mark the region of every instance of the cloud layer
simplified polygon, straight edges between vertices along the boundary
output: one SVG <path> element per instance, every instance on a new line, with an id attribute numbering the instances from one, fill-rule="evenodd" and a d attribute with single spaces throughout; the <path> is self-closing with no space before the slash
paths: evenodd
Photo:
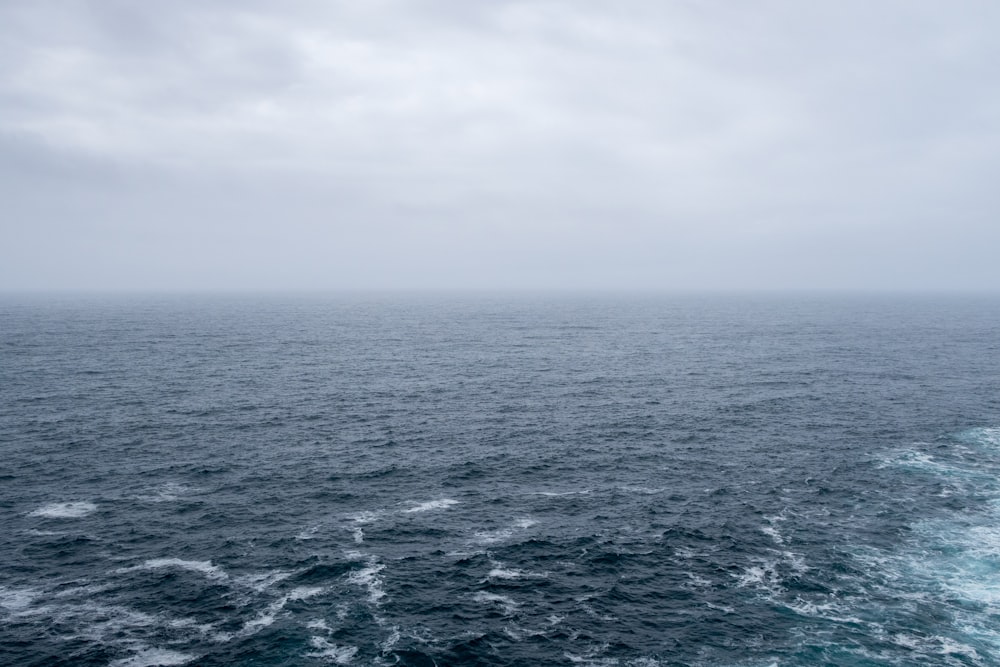
<path id="1" fill-rule="evenodd" d="M 984 2 L 828 2 L 695 0 L 666 2 L 470 2 L 421 0 L 354 3 L 313 0 L 270 2 L 11 1 L 0 10 L 0 194 L 5 202 L 0 227 L 0 289 L 640 288 L 645 289 L 817 288 L 876 289 L 1000 289 L 997 175 L 1000 171 L 999 5 Z"/>

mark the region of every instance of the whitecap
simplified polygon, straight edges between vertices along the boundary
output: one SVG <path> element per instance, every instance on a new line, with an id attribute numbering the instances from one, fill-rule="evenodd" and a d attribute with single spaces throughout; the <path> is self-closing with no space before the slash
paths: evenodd
<path id="1" fill-rule="evenodd" d="M 97 508 L 96 504 L 86 501 L 76 501 L 74 502 L 50 503 L 39 508 L 31 512 L 28 516 L 35 516 L 49 518 L 80 518 L 88 515 L 94 512 Z"/>
<path id="2" fill-rule="evenodd" d="M 314 630 L 322 630 L 326 632 L 332 632 L 332 627 L 331 629 L 324 619 L 313 619 L 306 624 L 306 628 Z"/>
<path id="3" fill-rule="evenodd" d="M 274 601 L 254 618 L 246 622 L 238 634 L 244 637 L 252 635 L 273 624 L 288 602 L 295 600 L 303 600 L 318 595 L 324 591 L 324 587 L 297 587 L 285 595 Z"/>
<path id="4" fill-rule="evenodd" d="M 145 561 L 142 565 L 129 568 L 122 568 L 116 571 L 118 573 L 125 573 L 140 570 L 152 570 L 172 567 L 200 573 L 210 579 L 217 580 L 226 580 L 230 577 L 220 567 L 213 565 L 211 561 L 199 561 L 185 560 L 177 558 L 160 558 Z"/>
<path id="5" fill-rule="evenodd" d="M 819 618 L 838 623 L 849 623 L 861 625 L 867 624 L 863 619 L 843 613 L 846 612 L 833 602 L 818 603 L 804 600 L 797 597 L 794 602 L 784 604 L 784 606 L 791 611 L 803 616 Z"/>
<path id="6" fill-rule="evenodd" d="M 595 648 L 586 655 L 579 656 L 565 651 L 564 655 L 569 661 L 575 664 L 591 665 L 596 666 L 608 667 L 620 664 L 618 658 L 608 657 L 595 657 L 599 654 L 607 650 L 609 645 L 605 644 Z"/>
<path id="7" fill-rule="evenodd" d="M 777 594 L 781 589 L 781 578 L 776 569 L 777 562 L 762 562 L 761 564 L 745 568 L 743 573 L 737 576 L 737 587 L 743 588 L 748 587 L 756 588 L 765 590 L 771 594 Z"/>
<path id="8" fill-rule="evenodd" d="M 138 500 L 157 503 L 164 502 L 170 502 L 178 500 L 181 496 L 196 490 L 181 484 L 173 482 L 169 482 L 156 488 L 154 493 L 150 495 L 143 495 L 137 496 Z"/>
<path id="9" fill-rule="evenodd" d="M 89 597 L 113 587 L 113 584 L 88 584 L 73 587 L 62 590 L 54 594 L 54 598 L 70 598 L 84 596 Z"/>
<path id="10" fill-rule="evenodd" d="M 488 578 L 503 579 L 511 580 L 520 578 L 524 575 L 522 571 L 514 569 L 506 569 L 498 567 L 490 570 L 487 576 Z"/>
<path id="11" fill-rule="evenodd" d="M 476 531 L 473 535 L 475 542 L 486 545 L 487 544 L 494 544 L 505 540 L 509 538 L 513 535 L 513 530 L 509 528 L 491 531 Z"/>
<path id="12" fill-rule="evenodd" d="M 996 427 L 980 427 L 967 430 L 960 434 L 959 438 L 964 441 L 974 444 L 1000 447 L 1000 428 Z"/>
<path id="13" fill-rule="evenodd" d="M 317 650 L 317 652 L 307 653 L 306 657 L 322 658 L 337 664 L 347 664 L 351 662 L 359 648 L 352 646 L 342 646 L 332 643 L 321 637 L 313 636 L 310 640 L 311 646 Z"/>
<path id="14" fill-rule="evenodd" d="M 159 648 L 146 648 L 130 657 L 117 660 L 110 663 L 109 667 L 164 667 L 182 665 L 194 660 L 197 656 Z"/>
<path id="15" fill-rule="evenodd" d="M 38 597 L 39 593 L 31 589 L 8 589 L 4 587 L 0 587 L 0 607 L 13 611 L 18 611 L 30 606 L 34 599 Z"/>
<path id="16" fill-rule="evenodd" d="M 417 504 L 413 507 L 403 511 L 406 513 L 412 513 L 423 512 L 438 509 L 442 509 L 450 507 L 459 503 L 459 501 L 447 498 Z"/>
<path id="17" fill-rule="evenodd" d="M 988 475 L 981 471 L 968 469 L 942 461 L 929 454 L 911 449 L 902 449 L 895 451 L 880 461 L 877 467 L 882 468 L 890 466 L 913 469 L 931 473 L 944 478 L 956 478 L 964 480 L 988 479 Z"/>
<path id="18" fill-rule="evenodd" d="M 382 642 L 381 647 L 382 652 L 386 653 L 392 649 L 397 644 L 401 638 L 401 635 L 398 626 L 393 626 L 392 630 L 389 636 Z"/>
<path id="19" fill-rule="evenodd" d="M 295 539 L 300 540 L 307 540 L 314 539 L 321 526 L 317 525 L 304 529 L 297 534 Z"/>
<path id="20" fill-rule="evenodd" d="M 235 583 L 250 588 L 256 592 L 260 593 L 277 583 L 286 579 L 296 573 L 289 571 L 279 571 L 277 570 L 263 573 L 243 575 L 234 578 Z"/>
<path id="21" fill-rule="evenodd" d="M 637 486 L 620 486 L 619 490 L 626 493 L 645 495 L 653 495 L 661 493 L 665 491 L 665 488 L 656 488 Z"/>
<path id="22" fill-rule="evenodd" d="M 487 579 L 499 579 L 512 580 L 522 578 L 544 578 L 549 575 L 546 573 L 540 573 L 528 572 L 518 569 L 505 567 L 503 563 L 493 562 L 493 566 L 487 575 Z"/>
<path id="23" fill-rule="evenodd" d="M 494 544 L 511 538 L 514 534 L 515 530 L 525 530 L 537 524 L 536 520 L 526 517 L 515 520 L 511 527 L 493 530 L 482 530 L 473 532 L 473 539 L 476 543 L 484 545 Z"/>
<path id="24" fill-rule="evenodd" d="M 368 602 L 374 605 L 378 606 L 386 595 L 382 587 L 382 579 L 377 575 L 385 569 L 385 565 L 380 563 L 372 556 L 368 561 L 368 566 L 362 569 L 351 572 L 347 577 L 348 582 L 367 588 L 368 594 Z"/>
<path id="25" fill-rule="evenodd" d="M 713 584 L 711 581 L 694 573 L 690 572 L 685 572 L 685 574 L 689 579 L 692 585 L 696 587 L 709 587 Z"/>
<path id="26" fill-rule="evenodd" d="M 484 591 L 480 591 L 474 594 L 473 599 L 477 602 L 489 604 L 494 604 L 502 607 L 505 614 L 512 615 L 518 609 L 519 605 L 510 598 L 506 596 L 501 595 Z"/>
<path id="27" fill-rule="evenodd" d="M 908 649 L 921 652 L 942 655 L 954 655 L 963 656 L 977 663 L 981 661 L 977 650 L 971 646 L 963 644 L 948 637 L 937 635 L 924 638 L 900 633 L 892 636 L 893 643 Z"/>
<path id="28" fill-rule="evenodd" d="M 775 524 L 786 520 L 784 516 L 777 515 L 775 516 L 766 516 L 764 517 L 767 523 L 760 528 L 760 531 L 769 537 L 778 545 L 784 545 L 785 541 Z"/>

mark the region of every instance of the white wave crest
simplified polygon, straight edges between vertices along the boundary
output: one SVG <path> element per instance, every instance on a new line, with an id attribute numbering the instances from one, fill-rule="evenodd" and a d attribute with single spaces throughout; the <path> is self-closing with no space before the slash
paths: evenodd
<path id="1" fill-rule="evenodd" d="M 321 526 L 317 525 L 304 529 L 297 534 L 295 539 L 300 540 L 307 540 L 314 539 Z"/>
<path id="2" fill-rule="evenodd" d="M 542 491 L 534 492 L 527 495 L 538 495 L 548 497 L 558 497 L 576 495 L 586 495 L 592 493 L 591 489 L 585 489 L 577 491 L 557 492 Z"/>
<path id="3" fill-rule="evenodd" d="M 310 640 L 311 647 L 317 649 L 317 652 L 307 653 L 305 657 L 321 658 L 336 664 L 346 664 L 350 663 L 357 652 L 359 648 L 351 646 L 342 646 L 334 644 L 321 637 L 313 636 Z"/>
<path id="4" fill-rule="evenodd" d="M 501 607 L 506 615 L 513 615 L 517 610 L 519 605 L 509 597 L 484 591 L 480 591 L 474 594 L 473 599 L 477 602 L 497 605 Z"/>
<path id="5" fill-rule="evenodd" d="M 291 571 L 275 571 L 244 575 L 234 578 L 235 583 L 251 589 L 258 593 L 262 592 L 273 585 L 290 577 L 295 573 Z"/>
<path id="6" fill-rule="evenodd" d="M 348 582 L 366 588 L 368 592 L 368 601 L 373 605 L 378 606 L 386 595 L 382 587 L 383 583 L 379 573 L 385 569 L 385 565 L 380 563 L 373 557 L 368 560 L 368 566 L 362 569 L 350 573 L 347 578 Z"/>
<path id="7" fill-rule="evenodd" d="M 1000 428 L 996 427 L 981 427 L 968 430 L 959 435 L 960 439 L 970 443 L 994 447 L 1000 447 Z"/>
<path id="8" fill-rule="evenodd" d="M 182 665 L 194 660 L 196 656 L 169 650 L 156 648 L 147 648 L 132 656 L 111 662 L 109 667 L 164 667 Z"/>
<path id="9" fill-rule="evenodd" d="M 4 587 L 0 587 L 0 606 L 7 610 L 16 611 L 24 609 L 29 606 L 39 594 L 38 592 L 30 589 L 8 589 Z"/>
<path id="10" fill-rule="evenodd" d="M 664 492 L 666 488 L 656 488 L 637 486 L 619 486 L 619 491 L 626 493 L 645 495 L 655 495 Z"/>
<path id="11" fill-rule="evenodd" d="M 181 496 L 197 490 L 176 482 L 168 482 L 154 489 L 154 493 L 150 494 L 137 496 L 138 500 L 157 503 L 177 501 Z"/>
<path id="12" fill-rule="evenodd" d="M 438 509 L 444 509 L 460 503 L 456 500 L 446 498 L 418 504 L 411 508 L 404 511 L 406 513 L 415 513 L 428 511 Z"/>
<path id="13" fill-rule="evenodd" d="M 254 618 L 246 622 L 238 634 L 243 637 L 250 636 L 273 624 L 288 602 L 296 600 L 303 600 L 322 593 L 325 589 L 321 587 L 297 587 L 285 595 L 279 598 L 270 604 Z"/>
<path id="14" fill-rule="evenodd" d="M 115 572 L 124 573 L 140 570 L 152 570 L 166 568 L 176 568 L 200 573 L 209 579 L 218 580 L 226 580 L 230 577 L 220 567 L 213 565 L 211 561 L 195 561 L 176 558 L 160 558 L 145 561 L 142 565 L 129 568 L 121 568 Z"/>
<path id="15" fill-rule="evenodd" d="M 31 512 L 28 516 L 33 516 L 49 518 L 80 518 L 88 515 L 96 511 L 97 507 L 94 503 L 86 501 L 77 501 L 73 502 L 51 503 L 43 506 Z"/>

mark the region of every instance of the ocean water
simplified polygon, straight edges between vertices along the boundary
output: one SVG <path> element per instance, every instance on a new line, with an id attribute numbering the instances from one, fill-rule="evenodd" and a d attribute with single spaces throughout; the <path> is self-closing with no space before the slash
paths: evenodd
<path id="1" fill-rule="evenodd" d="M 0 305 L 0 665 L 148 667 L 156 665 L 579 665 L 747 667 L 834 665 L 1000 665 L 1000 299 L 961 297 L 368 295 L 315 297 L 5 296 Z"/>

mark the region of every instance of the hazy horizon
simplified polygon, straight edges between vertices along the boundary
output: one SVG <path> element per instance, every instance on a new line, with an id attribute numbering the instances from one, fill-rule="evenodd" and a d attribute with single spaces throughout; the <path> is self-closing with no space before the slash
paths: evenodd
<path id="1" fill-rule="evenodd" d="M 0 292 L 397 292 L 404 291 L 736 293 L 766 292 L 989 293 L 1000 291 L 1000 205 L 1000 79 L 999 6 L 984 2 L 805 3 L 769 0 L 737 5 L 717 0 L 625 3 L 504 1 L 479 5 L 450 0 L 354 4 L 303 0 L 281 4 L 184 1 L 157 6 L 75 1 L 56 3 L 10 2 L 1 6 L 0 139 Z"/>

